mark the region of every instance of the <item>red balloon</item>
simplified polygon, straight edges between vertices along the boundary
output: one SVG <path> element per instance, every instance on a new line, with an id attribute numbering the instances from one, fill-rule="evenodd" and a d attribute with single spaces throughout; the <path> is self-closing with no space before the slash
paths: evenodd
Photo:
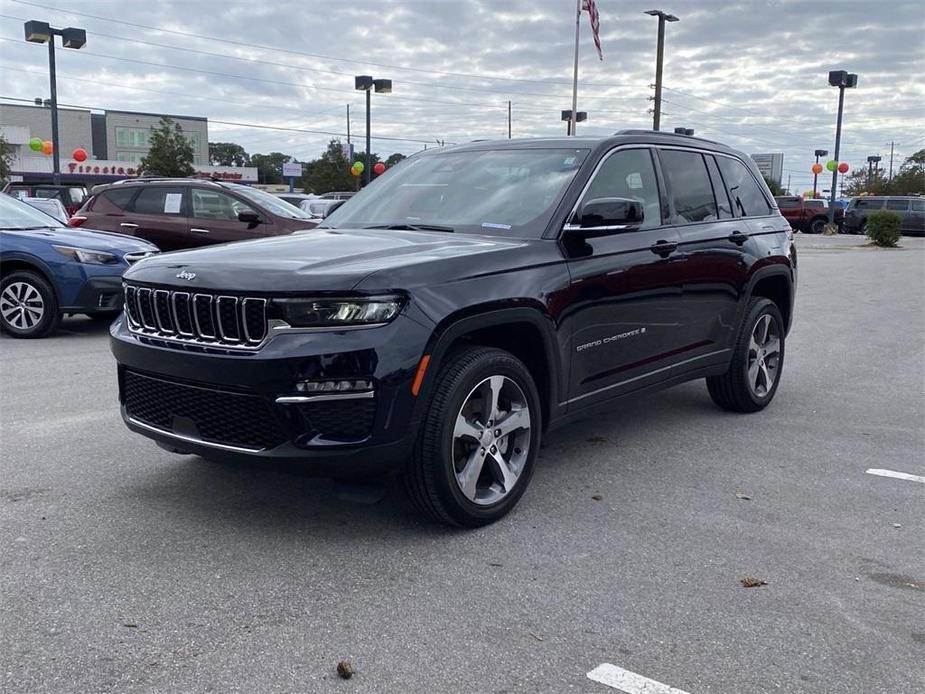
<path id="1" fill-rule="evenodd" d="M 77 147 L 73 150 L 72 154 L 72 158 L 79 162 L 83 162 L 87 159 L 88 155 L 85 149 Z"/>
<path id="2" fill-rule="evenodd" d="M 376 175 L 380 175 L 385 172 L 386 168 L 385 163 L 379 162 L 374 165 L 373 170 Z"/>
<path id="3" fill-rule="evenodd" d="M 847 173 L 849 169 L 849 165 L 847 163 L 843 162 L 838 165 L 838 171 L 843 174 Z"/>

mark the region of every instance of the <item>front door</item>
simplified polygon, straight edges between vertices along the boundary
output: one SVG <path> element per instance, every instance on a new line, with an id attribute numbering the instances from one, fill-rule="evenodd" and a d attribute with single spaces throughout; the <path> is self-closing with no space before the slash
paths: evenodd
<path id="1" fill-rule="evenodd" d="M 217 190 L 193 187 L 191 191 L 191 206 L 190 231 L 197 245 L 207 245 L 259 238 L 263 235 L 258 230 L 260 226 L 238 220 L 239 212 L 256 212 L 251 207 L 238 198 Z"/>
<path id="2" fill-rule="evenodd" d="M 569 248 L 570 300 L 563 326 L 571 332 L 571 371 L 569 405 L 577 408 L 666 379 L 679 348 L 683 346 L 681 299 L 682 277 L 677 268 L 679 257 L 674 251 L 679 241 L 677 230 L 662 227 L 662 200 L 651 150 L 646 147 L 614 150 L 600 164 L 580 202 L 607 197 L 631 198 L 640 202 L 644 210 L 643 223 L 634 230 L 586 240 L 580 248 Z"/>

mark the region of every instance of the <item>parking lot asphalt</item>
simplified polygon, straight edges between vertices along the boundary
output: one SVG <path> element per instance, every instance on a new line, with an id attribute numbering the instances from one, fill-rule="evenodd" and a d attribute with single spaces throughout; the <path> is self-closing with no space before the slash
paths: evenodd
<path id="1" fill-rule="evenodd" d="M 911 694 L 925 691 L 925 483 L 864 473 L 871 467 L 925 476 L 925 239 L 904 239 L 902 250 L 868 249 L 859 238 L 799 236 L 800 286 L 781 387 L 768 410 L 754 415 L 731 415 L 714 408 L 701 381 L 632 401 L 548 436 L 531 487 L 516 510 L 499 523 L 476 531 L 452 531 L 419 521 L 395 484 L 367 487 L 340 485 L 293 471 L 217 464 L 167 453 L 125 429 L 117 413 L 115 373 L 104 327 L 74 317 L 51 339 L 24 342 L 0 337 L 0 691 L 11 692 L 614 692 L 585 674 L 606 662 L 692 694 L 782 692 Z M 338 678 L 334 666 L 346 658 L 358 673 L 349 682 Z M 767 584 L 745 589 L 739 581 L 751 576 Z"/>

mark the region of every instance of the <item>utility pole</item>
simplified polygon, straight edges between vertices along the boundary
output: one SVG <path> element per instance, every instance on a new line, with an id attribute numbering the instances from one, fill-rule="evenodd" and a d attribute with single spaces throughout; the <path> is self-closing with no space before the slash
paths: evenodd
<path id="1" fill-rule="evenodd" d="M 582 7 L 582 0 L 577 0 L 576 5 L 575 40 L 573 82 L 572 105 L 571 113 L 573 118 L 569 122 L 567 135 L 572 136 L 576 135 L 576 128 L 575 115 L 577 111 L 578 70 L 579 50 L 580 23 Z"/>
<path id="2" fill-rule="evenodd" d="M 791 193 L 791 174 L 788 174 L 787 190 L 786 192 L 789 196 Z"/>
<path id="3" fill-rule="evenodd" d="M 660 131 L 660 124 L 662 97 L 662 81 L 664 50 L 665 22 L 679 22 L 678 17 L 664 12 L 660 10 L 651 10 L 644 13 L 658 18 L 658 29 L 656 71 L 655 92 L 653 118 L 653 130 Z"/>
<path id="4" fill-rule="evenodd" d="M 889 180 L 892 181 L 893 169 L 894 145 L 895 143 L 891 140 L 890 158 L 889 169 Z"/>
<path id="5" fill-rule="evenodd" d="M 508 139 L 512 139 L 512 102 L 508 99 Z"/>
<path id="6" fill-rule="evenodd" d="M 348 150 L 349 152 L 349 145 L 351 144 L 350 119 L 350 104 L 346 104 L 346 125 Z"/>

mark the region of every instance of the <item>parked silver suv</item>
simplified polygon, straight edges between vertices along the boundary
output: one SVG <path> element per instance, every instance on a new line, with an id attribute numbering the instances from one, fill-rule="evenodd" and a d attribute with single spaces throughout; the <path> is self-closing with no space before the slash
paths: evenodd
<path id="1" fill-rule="evenodd" d="M 844 228 L 846 232 L 856 234 L 865 234 L 867 215 L 874 211 L 887 210 L 898 212 L 902 217 L 902 231 L 904 235 L 925 236 L 925 198 L 912 196 L 868 196 L 853 198 L 850 202 L 845 215 Z"/>

